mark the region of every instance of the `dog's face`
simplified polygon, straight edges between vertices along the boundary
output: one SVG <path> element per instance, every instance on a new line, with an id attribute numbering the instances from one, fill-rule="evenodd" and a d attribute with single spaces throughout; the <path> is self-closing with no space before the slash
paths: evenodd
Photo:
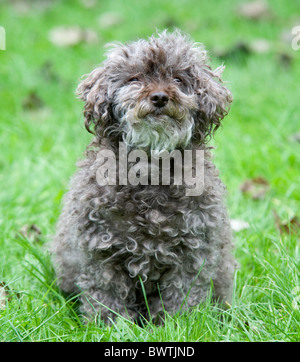
<path id="1" fill-rule="evenodd" d="M 188 38 L 177 31 L 171 34 L 164 32 L 156 36 L 152 36 L 148 41 L 142 40 L 124 45 L 120 44 L 111 49 L 101 67 L 95 69 L 78 87 L 78 93 L 85 102 L 86 127 L 90 132 L 90 127 L 94 122 L 96 135 L 100 138 L 104 135 L 113 138 L 117 136 L 130 147 L 141 148 L 147 150 L 172 150 L 176 148 L 184 148 L 193 143 L 201 143 L 220 125 L 220 121 L 227 113 L 231 98 L 230 92 L 225 88 L 220 79 L 221 67 L 214 71 L 206 64 L 207 58 L 205 50 L 199 45 L 194 44 Z"/>

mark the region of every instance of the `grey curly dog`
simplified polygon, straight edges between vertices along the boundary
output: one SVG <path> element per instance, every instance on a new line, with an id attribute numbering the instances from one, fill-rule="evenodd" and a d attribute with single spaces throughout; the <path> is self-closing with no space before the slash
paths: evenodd
<path id="1" fill-rule="evenodd" d="M 147 40 L 112 45 L 104 62 L 83 79 L 76 92 L 85 103 L 84 112 L 86 129 L 95 135 L 71 182 L 70 188 L 64 199 L 63 208 L 58 222 L 56 235 L 52 243 L 53 258 L 60 288 L 67 293 L 80 293 L 81 311 L 90 318 L 100 315 L 106 323 L 118 314 L 135 321 L 142 316 L 151 320 L 158 320 L 166 312 L 173 314 L 201 303 L 212 293 L 214 299 L 222 303 L 230 302 L 232 292 L 233 276 L 236 263 L 232 255 L 231 229 L 223 199 L 225 190 L 212 161 L 207 143 L 228 111 L 232 98 L 220 77 L 223 67 L 214 70 L 208 65 L 207 54 L 201 44 L 194 43 L 188 36 L 177 30 L 171 33 L 165 31 L 155 34 Z M 186 196 L 186 185 L 140 183 L 133 185 L 128 183 L 102 184 L 98 182 L 97 173 L 107 160 L 98 156 L 103 149 L 114 152 L 117 162 L 120 157 L 118 151 L 121 143 L 126 145 L 127 153 L 134 149 L 143 150 L 148 156 L 152 150 L 169 151 L 203 150 L 204 158 L 204 185 L 201 195 Z M 170 174 L 174 180 L 174 163 L 170 162 Z"/>

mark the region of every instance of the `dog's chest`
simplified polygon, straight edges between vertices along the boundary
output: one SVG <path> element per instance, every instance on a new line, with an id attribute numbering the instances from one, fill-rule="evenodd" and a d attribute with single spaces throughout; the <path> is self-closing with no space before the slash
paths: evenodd
<path id="1" fill-rule="evenodd" d="M 170 191 L 168 187 L 155 186 L 130 188 L 126 187 L 110 190 L 113 197 L 106 197 L 106 203 L 98 211 L 93 213 L 93 225 L 89 234 L 88 252 L 95 252 L 99 261 L 104 265 L 127 271 L 129 276 L 133 278 L 139 275 L 146 280 L 158 280 L 169 268 L 181 263 L 182 258 L 188 259 L 188 255 L 195 255 L 195 250 L 201 243 L 205 243 L 205 227 L 201 215 L 189 198 L 185 197 L 183 191 L 177 190 Z"/>
<path id="2" fill-rule="evenodd" d="M 190 199 L 184 196 L 184 190 L 177 189 L 177 191 L 173 190 L 168 186 L 151 186 L 127 187 L 120 187 L 116 193 L 114 199 L 109 202 L 106 206 L 106 215 L 102 215 L 111 221 L 123 232 L 133 232 L 133 229 L 151 235 L 158 235 L 159 231 L 167 227 L 173 227 L 175 228 L 184 224 L 184 217 L 187 212 L 192 212 L 190 205 Z"/>
<path id="3" fill-rule="evenodd" d="M 111 248 L 115 250 L 124 247 L 128 252 L 135 253 L 143 253 L 147 249 L 156 249 L 158 253 L 164 252 L 161 246 L 173 249 L 188 242 L 194 243 L 193 239 L 204 235 L 205 229 L 205 221 L 202 213 L 199 207 L 199 202 L 198 198 L 184 197 L 184 190 L 161 186 L 144 186 L 132 188 L 127 186 L 117 188 L 111 191 L 111 197 L 106 197 L 105 205 L 93 213 L 94 234 L 100 235 L 98 248 L 102 249 Z"/>

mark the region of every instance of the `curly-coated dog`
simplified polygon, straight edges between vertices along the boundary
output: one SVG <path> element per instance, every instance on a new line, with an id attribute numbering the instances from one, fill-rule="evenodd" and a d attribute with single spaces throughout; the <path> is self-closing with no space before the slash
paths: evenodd
<path id="1" fill-rule="evenodd" d="M 212 291 L 213 298 L 221 302 L 230 301 L 235 263 L 232 253 L 231 230 L 223 198 L 225 190 L 212 161 L 207 143 L 228 111 L 232 98 L 220 77 L 223 67 L 213 70 L 208 64 L 207 54 L 201 44 L 194 43 L 188 36 L 178 31 L 171 33 L 164 31 L 154 35 L 147 40 L 140 40 L 126 44 L 114 44 L 108 52 L 106 60 L 83 80 L 76 91 L 84 102 L 85 128 L 95 136 L 72 181 L 64 202 L 52 248 L 59 284 L 62 290 L 73 293 L 80 292 L 82 312 L 90 317 L 100 314 L 104 322 L 118 314 L 136 321 L 141 315 L 151 319 L 156 318 L 165 312 L 174 313 L 196 305 L 205 300 Z M 102 150 L 114 152 L 117 162 L 124 152 L 119 155 L 119 145 L 126 144 L 125 153 L 134 150 L 142 150 L 148 155 L 154 150 L 170 152 L 176 150 L 180 152 L 202 150 L 204 157 L 204 186 L 201 195 L 187 196 L 186 185 L 141 182 L 133 185 L 125 182 L 101 184 L 96 174 L 107 160 L 99 156 Z M 170 172 L 174 177 L 174 163 L 170 162 Z"/>

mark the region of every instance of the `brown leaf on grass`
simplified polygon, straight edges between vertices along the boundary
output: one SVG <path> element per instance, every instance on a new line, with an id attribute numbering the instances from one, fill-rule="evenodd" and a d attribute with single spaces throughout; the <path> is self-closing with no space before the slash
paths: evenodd
<path id="1" fill-rule="evenodd" d="M 55 4 L 55 1 L 51 0 L 22 0 L 11 0 L 9 1 L 16 12 L 22 15 L 26 15 L 33 11 L 38 12 L 43 12 L 49 9 Z"/>
<path id="2" fill-rule="evenodd" d="M 6 283 L 4 282 L 0 282 L 0 310 L 6 308 L 6 301 L 8 301 L 12 298 L 9 297 L 9 290 Z"/>
<path id="3" fill-rule="evenodd" d="M 253 200 L 262 199 L 268 191 L 270 187 L 269 183 L 268 182 L 265 178 L 259 176 L 259 177 L 254 178 L 249 180 L 247 180 L 240 186 L 240 190 L 245 194 L 247 194 L 251 196 Z"/>
<path id="4" fill-rule="evenodd" d="M 80 0 L 80 2 L 84 7 L 89 9 L 94 8 L 97 4 L 97 0 Z"/>
<path id="5" fill-rule="evenodd" d="M 275 210 L 273 210 L 273 214 L 275 222 L 275 224 L 278 230 L 281 234 L 285 233 L 292 234 L 299 234 L 300 232 L 300 220 L 297 216 L 293 216 L 291 219 L 284 221 L 281 220 L 278 214 Z"/>
<path id="6" fill-rule="evenodd" d="M 272 13 L 267 3 L 263 1 L 259 0 L 255 1 L 253 1 L 244 3 L 239 5 L 236 10 L 238 15 L 245 18 L 253 20 L 256 20 L 270 18 L 272 17 Z"/>
<path id="7" fill-rule="evenodd" d="M 20 293 L 14 290 L 11 290 L 6 282 L 2 281 L 0 283 L 0 310 L 6 309 L 6 303 L 11 301 L 12 299 L 12 297 L 20 298 Z"/>
<path id="8" fill-rule="evenodd" d="M 105 28 L 109 28 L 114 26 L 119 25 L 124 21 L 123 17 L 120 13 L 116 12 L 104 12 L 106 13 L 102 13 L 98 18 L 98 22 L 101 27 Z"/>
<path id="9" fill-rule="evenodd" d="M 59 47 L 67 47 L 77 45 L 83 42 L 88 43 L 96 43 L 98 40 L 98 36 L 93 30 L 89 29 L 84 29 L 78 26 L 59 26 L 50 30 L 48 34 L 48 38 L 50 42 Z"/>
<path id="10" fill-rule="evenodd" d="M 55 72 L 53 64 L 51 61 L 45 61 L 41 66 L 39 71 L 41 76 L 46 80 L 50 82 L 55 82 L 57 83 L 62 81 L 62 80 L 59 75 Z"/>
<path id="11" fill-rule="evenodd" d="M 239 61 L 247 59 L 248 56 L 252 54 L 261 54 L 270 52 L 271 48 L 271 43 L 267 39 L 259 38 L 249 42 L 239 41 L 228 47 L 221 46 L 217 46 L 212 49 L 213 54 L 223 60 L 229 61 L 235 60 L 239 60 Z"/>
<path id="12" fill-rule="evenodd" d="M 40 229 L 37 225 L 33 224 L 29 225 L 27 225 L 23 226 L 20 230 L 20 234 L 24 236 L 26 238 L 35 242 L 39 242 L 42 234 Z"/>
<path id="13" fill-rule="evenodd" d="M 231 61 L 237 60 L 240 61 L 245 59 L 250 55 L 252 51 L 247 43 L 246 43 L 242 41 L 238 41 L 238 42 L 234 44 L 227 48 L 219 47 L 215 47 L 213 50 L 214 55 L 222 60 Z"/>
<path id="14" fill-rule="evenodd" d="M 75 45 L 80 43 L 82 39 L 81 28 L 78 26 L 72 26 L 70 27 L 62 26 L 61 26 L 51 29 L 48 35 L 49 40 L 55 45 L 61 47 L 66 47 Z"/>
<path id="15" fill-rule="evenodd" d="M 293 59 L 292 55 L 286 52 L 281 52 L 277 54 L 278 63 L 285 69 L 287 70 L 290 69 L 291 65 L 292 65 Z"/>
<path id="16" fill-rule="evenodd" d="M 85 43 L 90 44 L 94 44 L 98 42 L 98 36 L 96 32 L 90 29 L 83 29 L 82 32 L 82 41 Z"/>
<path id="17" fill-rule="evenodd" d="M 256 39 L 251 42 L 250 45 L 250 49 L 254 52 L 252 53 L 264 54 L 262 53 L 267 53 L 270 51 L 271 47 L 271 46 L 270 42 L 266 39 L 260 38 L 261 39 Z"/>
<path id="18" fill-rule="evenodd" d="M 44 103 L 37 93 L 35 91 L 31 91 L 24 99 L 22 103 L 23 108 L 26 110 L 30 111 L 39 109 L 43 107 L 44 105 Z"/>

